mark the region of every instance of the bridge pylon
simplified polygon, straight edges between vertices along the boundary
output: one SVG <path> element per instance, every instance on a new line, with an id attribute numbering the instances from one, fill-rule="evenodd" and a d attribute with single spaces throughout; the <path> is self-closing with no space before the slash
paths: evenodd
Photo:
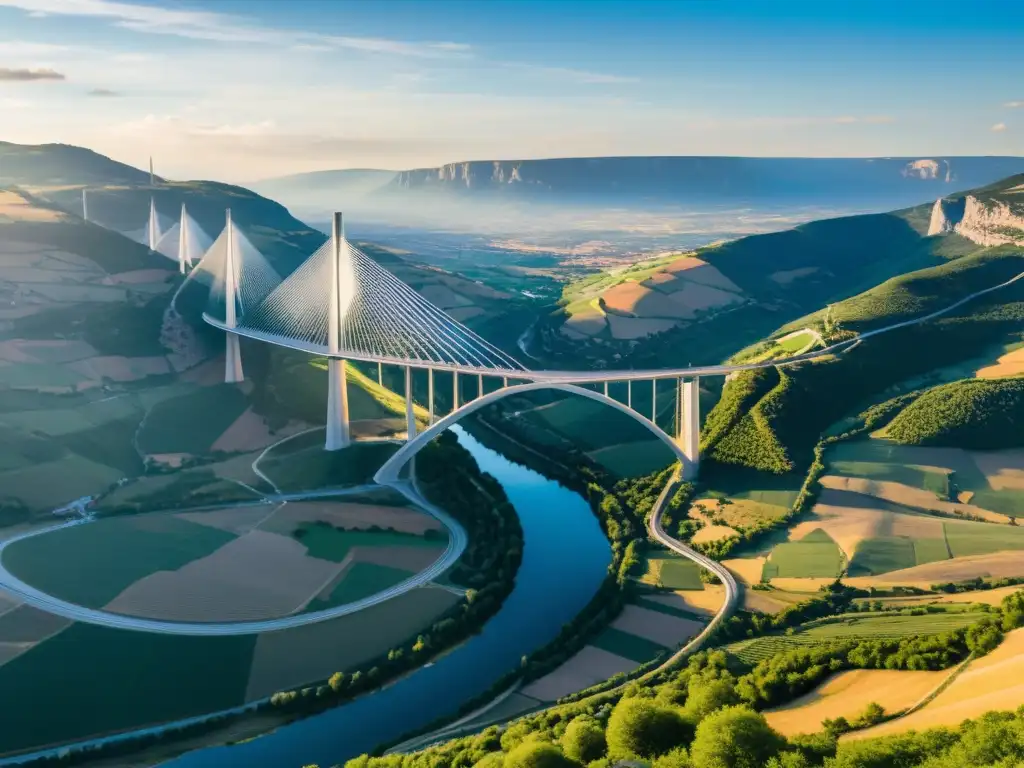
<path id="1" fill-rule="evenodd" d="M 699 379 L 695 377 L 688 380 L 680 379 L 678 391 L 678 406 L 679 422 L 677 439 L 687 460 L 683 464 L 683 479 L 691 480 L 696 478 L 699 470 L 700 456 L 699 448 L 700 432 Z"/>
<path id="2" fill-rule="evenodd" d="M 159 225 L 155 203 L 155 198 L 151 196 L 151 201 L 149 217 L 147 227 L 148 245 L 150 252 L 156 252 L 160 237 Z"/>
<path id="3" fill-rule="evenodd" d="M 225 362 L 225 383 L 239 383 L 244 381 L 244 376 L 240 351 L 239 336 L 231 330 L 237 328 L 238 277 L 241 271 L 236 261 L 232 221 L 230 208 L 226 212 L 225 296 L 225 326 L 229 329 L 226 333 Z"/>
<path id="4" fill-rule="evenodd" d="M 343 220 L 341 212 L 335 212 L 332 225 L 332 254 L 330 296 L 328 315 L 328 350 L 332 355 L 328 361 L 328 390 L 325 450 L 332 451 L 347 447 L 351 442 L 347 390 L 347 379 L 344 361 L 333 356 L 340 352 L 341 300 L 341 287 L 340 282 L 345 271 L 342 267 L 343 252 L 347 247 L 344 237 Z"/>

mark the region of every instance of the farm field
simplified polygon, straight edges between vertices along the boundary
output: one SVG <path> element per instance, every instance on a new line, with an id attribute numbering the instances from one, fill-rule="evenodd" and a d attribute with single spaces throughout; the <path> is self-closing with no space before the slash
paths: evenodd
<path id="1" fill-rule="evenodd" d="M 867 439 L 842 442 L 829 449 L 826 459 L 833 474 L 894 482 L 935 493 L 937 502 L 942 490 L 942 483 L 938 476 L 944 474 L 948 478 L 949 492 L 945 499 L 958 503 L 963 511 L 970 512 L 973 507 L 1008 516 L 1024 516 L 1024 452 L 1016 449 L 990 452 L 970 451 L 954 448 L 940 448 L 899 445 L 877 436 Z"/>
<path id="2" fill-rule="evenodd" d="M 813 691 L 780 708 L 769 710 L 764 713 L 770 726 L 788 737 L 821 731 L 822 720 L 843 717 L 850 721 L 856 719 L 872 703 L 880 704 L 887 713 L 898 712 L 914 704 L 938 686 L 950 674 L 949 670 L 940 671 L 846 670 L 831 677 Z"/>
<path id="3" fill-rule="evenodd" d="M 246 411 L 246 397 L 237 385 L 223 384 L 204 388 L 194 393 L 163 401 L 150 411 L 138 436 L 139 447 L 144 453 L 152 455 L 181 453 L 195 455 L 207 453 L 224 432 Z"/>
<path id="4" fill-rule="evenodd" d="M 797 497 L 802 481 L 801 476 L 773 476 L 738 468 L 731 468 L 727 471 L 711 470 L 702 480 L 700 493 L 702 498 L 695 501 L 714 511 L 728 525 L 746 526 L 783 517 L 788 514 Z M 732 502 L 722 506 L 717 503 L 719 499 Z"/>
<path id="5" fill-rule="evenodd" d="M 844 554 L 833 539 L 822 528 L 815 528 L 800 538 L 779 544 L 773 549 L 764 565 L 762 580 L 768 581 L 777 577 L 838 577 L 842 572 L 844 565 Z"/>
<path id="6" fill-rule="evenodd" d="M 759 661 L 790 649 L 832 641 L 849 640 L 861 638 L 896 639 L 918 635 L 933 635 L 972 624 L 986 614 L 979 612 L 960 611 L 949 613 L 935 613 L 918 616 L 893 615 L 885 613 L 863 614 L 845 614 L 805 625 L 791 635 L 773 635 L 744 640 L 724 646 L 724 650 L 748 665 L 756 665 Z"/>
<path id="7" fill-rule="evenodd" d="M 4 553 L 4 565 L 29 584 L 75 603 L 130 615 L 176 621 L 241 621 L 280 617 L 303 611 L 318 610 L 364 598 L 415 575 L 438 559 L 447 545 L 447 532 L 435 518 L 414 508 L 367 502 L 392 500 L 390 496 L 376 494 L 354 504 L 330 500 L 272 505 L 261 504 L 199 511 L 114 517 L 63 528 L 12 544 Z"/>
<path id="8" fill-rule="evenodd" d="M 297 449 L 292 445 L 288 445 L 288 451 L 284 453 L 271 452 L 266 455 L 258 466 L 284 492 L 299 492 L 327 487 L 338 488 L 362 484 L 370 481 L 374 473 L 398 448 L 397 444 L 390 442 L 360 442 L 338 451 L 326 452 L 322 449 L 323 433 L 313 433 L 307 441 L 305 435 L 290 442 L 302 445 L 309 442 L 308 446 Z"/>
<path id="9" fill-rule="evenodd" d="M 804 578 L 826 578 L 834 575 L 825 536 L 837 545 L 845 561 L 846 574 L 854 584 L 858 578 L 877 577 L 888 583 L 955 580 L 939 577 L 947 562 L 953 573 L 965 558 L 988 556 L 998 559 L 1024 548 L 1024 529 L 1004 524 L 951 519 L 922 513 L 866 494 L 854 493 L 829 483 L 827 475 L 823 480 L 824 487 L 810 514 L 788 531 L 789 540 L 774 547 L 762 570 L 762 580 Z M 745 562 L 753 570 L 757 558 L 729 561 L 730 568 Z M 1016 576 L 999 569 L 981 576 Z"/>
<path id="10" fill-rule="evenodd" d="M 175 570 L 192 561 L 209 555 L 235 538 L 233 534 L 166 515 L 110 518 L 59 529 L 12 544 L 2 552 L 5 567 L 27 583 L 49 594 L 86 607 L 101 608 L 136 581 L 160 570 Z"/>
<path id="11" fill-rule="evenodd" d="M 0 668 L 0 686 L 7 701 L 47 701 L 47 717 L 39 717 L 35 707 L 7 708 L 0 724 L 0 751 L 15 750 L 149 724 L 237 705 L 243 701 L 255 641 L 253 637 L 196 638 L 122 631 L 76 623 Z"/>
<path id="12" fill-rule="evenodd" d="M 671 590 L 703 590 L 704 586 L 700 579 L 700 568 L 692 561 L 673 552 L 658 550 L 652 550 L 647 553 L 645 559 L 645 569 L 643 575 L 638 579 L 643 583 Z"/>
<path id="13" fill-rule="evenodd" d="M 986 656 L 971 662 L 951 684 L 921 709 L 907 716 L 846 735 L 846 739 L 859 739 L 942 726 L 954 726 L 969 718 L 974 718 L 986 712 L 996 710 L 1014 710 L 1024 703 L 1024 631 L 1018 629 L 1009 633 L 1000 646 Z"/>

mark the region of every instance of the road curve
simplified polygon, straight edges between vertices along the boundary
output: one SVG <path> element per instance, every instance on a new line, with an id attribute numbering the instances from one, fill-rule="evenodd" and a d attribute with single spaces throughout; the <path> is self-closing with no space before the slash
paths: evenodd
<path id="1" fill-rule="evenodd" d="M 681 659 L 700 650 L 719 626 L 734 612 L 739 598 L 739 586 L 732 573 L 720 563 L 692 549 L 664 531 L 661 520 L 664 507 L 681 477 L 678 467 L 651 508 L 648 520 L 648 532 L 652 538 L 718 576 L 726 590 L 725 600 L 713 618 L 704 629 L 656 668 L 638 677 L 595 695 L 601 695 L 622 689 L 637 682 L 644 682 L 676 664 Z M 502 718 L 491 720 L 482 719 L 522 686 L 522 681 L 517 681 L 514 685 L 480 708 L 433 732 L 408 739 L 387 749 L 383 755 L 417 752 L 443 741 L 477 732 L 485 727 L 501 722 Z M 532 711 L 519 717 L 535 715 L 543 711 L 554 709 L 561 705 L 556 703 L 539 710 Z M 508 723 L 520 718 L 514 717 Z"/>
<path id="2" fill-rule="evenodd" d="M 77 605 L 47 594 L 26 583 L 6 569 L 3 563 L 3 552 L 10 544 L 63 528 L 90 523 L 78 520 L 28 532 L 0 542 L 0 591 L 8 592 L 26 604 L 72 620 L 118 629 L 187 636 L 226 636 L 251 634 L 295 628 L 348 615 L 378 604 L 425 585 L 449 569 L 462 554 L 467 544 L 466 532 L 459 523 L 442 510 L 426 501 L 412 488 L 404 483 L 392 486 L 412 502 L 439 520 L 449 531 L 448 546 L 439 558 L 425 570 L 381 592 L 363 599 L 325 610 L 264 620 L 236 622 L 177 622 L 130 616 Z M 335 490 L 281 496 L 281 500 L 300 500 L 304 498 L 317 498 L 340 494 Z"/>

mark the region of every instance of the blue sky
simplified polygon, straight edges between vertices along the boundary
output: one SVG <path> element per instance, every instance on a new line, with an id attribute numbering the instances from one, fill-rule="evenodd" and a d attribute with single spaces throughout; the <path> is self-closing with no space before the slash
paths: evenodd
<path id="1" fill-rule="evenodd" d="M 1024 3 L 917 1 L 653 0 L 520 0 L 448 1 L 218 0 L 147 3 L 124 0 L 0 0 L 0 139 L 29 143 L 57 141 L 82 144 L 139 166 L 155 154 L 159 170 L 171 176 L 251 180 L 285 173 L 343 167 L 411 168 L 459 160 L 626 154 L 837 156 L 1024 154 Z"/>

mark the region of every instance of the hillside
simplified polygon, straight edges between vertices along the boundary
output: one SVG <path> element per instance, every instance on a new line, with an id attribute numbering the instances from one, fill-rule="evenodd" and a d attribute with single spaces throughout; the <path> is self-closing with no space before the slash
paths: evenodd
<path id="1" fill-rule="evenodd" d="M 1024 446 L 1024 379 L 1010 378 L 990 380 L 977 379 L 954 382 L 928 390 L 897 415 L 886 429 L 886 435 L 897 442 L 910 445 L 952 446 L 968 449 L 991 450 Z"/>
<path id="2" fill-rule="evenodd" d="M 0 141 L 0 186 L 18 185 L 23 186 L 80 186 L 94 184 L 149 184 L 149 174 L 139 169 L 117 162 L 86 148 L 63 144 L 23 145 Z"/>
<path id="3" fill-rule="evenodd" d="M 988 246 L 1024 243 L 1024 175 L 1017 175 L 962 196 L 940 198 L 934 204 L 929 224 L 928 235 L 934 235 L 954 232 L 978 244 Z"/>
<path id="4" fill-rule="evenodd" d="M 1024 158 L 1008 157 L 850 158 L 668 157 L 643 157 L 560 158 L 535 160 L 493 160 L 450 163 L 439 167 L 401 171 L 382 193 L 445 193 L 473 198 L 500 195 L 510 199 L 569 200 L 613 200 L 645 205 L 668 202 L 707 205 L 764 202 L 810 201 L 823 205 L 866 203 L 877 209 L 906 205 L 989 183 L 1013 173 L 1024 172 Z"/>

